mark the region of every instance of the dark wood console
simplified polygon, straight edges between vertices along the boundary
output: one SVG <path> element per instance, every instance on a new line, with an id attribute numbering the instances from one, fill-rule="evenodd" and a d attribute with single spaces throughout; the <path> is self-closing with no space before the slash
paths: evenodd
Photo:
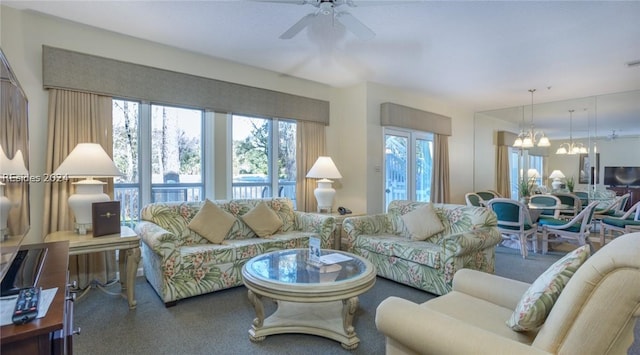
<path id="1" fill-rule="evenodd" d="M 632 206 L 639 201 L 640 201 L 640 187 L 608 187 L 609 190 L 615 191 L 617 196 L 621 196 L 628 193 L 630 194 L 630 197 L 628 201 L 626 206 L 624 208 L 625 211 L 629 209 Z"/>
<path id="2" fill-rule="evenodd" d="M 0 328 L 0 353 L 4 355 L 17 354 L 23 355 L 28 354 L 72 354 L 73 316 L 73 302 L 68 290 L 68 256 L 69 250 L 67 241 L 23 246 L 21 249 L 27 249 L 35 247 L 47 247 L 48 251 L 42 269 L 38 284 L 42 289 L 59 288 L 45 316 L 23 325 L 5 325 Z"/>

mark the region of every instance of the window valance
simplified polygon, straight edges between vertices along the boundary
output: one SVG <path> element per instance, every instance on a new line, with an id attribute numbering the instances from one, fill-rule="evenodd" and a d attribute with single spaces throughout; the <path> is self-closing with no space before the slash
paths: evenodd
<path id="1" fill-rule="evenodd" d="M 390 126 L 434 133 L 448 136 L 452 135 L 451 118 L 446 116 L 405 106 L 387 102 L 381 104 L 381 111 L 380 120 L 382 126 Z"/>
<path id="2" fill-rule="evenodd" d="M 143 100 L 172 105 L 197 107 L 219 112 L 226 112 L 239 114 L 294 119 L 329 124 L 329 102 L 321 100 L 192 75 L 67 50 L 43 45 L 43 84 L 45 89 L 56 88 L 93 93 L 125 98 Z"/>

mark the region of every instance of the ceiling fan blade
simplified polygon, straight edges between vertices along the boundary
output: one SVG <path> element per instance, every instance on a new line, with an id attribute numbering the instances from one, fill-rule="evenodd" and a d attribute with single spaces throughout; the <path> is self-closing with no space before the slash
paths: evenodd
<path id="1" fill-rule="evenodd" d="M 311 23 L 311 22 L 317 15 L 316 13 L 312 13 L 303 17 L 286 31 L 278 37 L 281 39 L 290 39 L 297 35 L 298 33 Z"/>
<path id="2" fill-rule="evenodd" d="M 375 38 L 375 33 L 369 28 L 349 13 L 347 12 L 338 12 L 335 17 L 337 21 L 344 25 L 347 29 L 353 33 L 359 38 L 363 40 L 369 40 Z"/>
<path id="3" fill-rule="evenodd" d="M 306 0 L 251 0 L 250 1 L 257 2 L 261 2 L 278 3 L 285 4 L 304 5 L 310 3 L 310 1 Z"/>

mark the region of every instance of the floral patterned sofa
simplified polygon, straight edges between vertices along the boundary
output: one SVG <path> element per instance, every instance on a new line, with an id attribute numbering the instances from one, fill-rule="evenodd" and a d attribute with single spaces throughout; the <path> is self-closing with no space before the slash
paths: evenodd
<path id="1" fill-rule="evenodd" d="M 142 240 L 142 257 L 145 276 L 167 307 L 174 305 L 180 299 L 242 285 L 241 270 L 246 261 L 259 254 L 276 250 L 308 247 L 308 237 L 316 237 L 320 239 L 322 248 L 329 248 L 333 245 L 332 234 L 335 227 L 335 219 L 329 215 L 314 214 L 295 211 L 291 200 L 285 198 L 257 199 L 210 201 L 236 218 L 221 244 L 214 244 L 189 228 L 189 223 L 203 206 L 204 202 L 163 202 L 146 205 L 141 211 L 141 220 L 135 228 Z M 283 223 L 276 233 L 267 237 L 258 237 L 240 217 L 256 207 L 262 200 L 274 211 Z"/>
<path id="2" fill-rule="evenodd" d="M 494 273 L 495 259 L 495 248 L 502 238 L 497 228 L 497 216 L 485 207 L 481 207 L 447 204 L 433 204 L 437 217 L 442 223 L 444 230 L 423 241 L 410 239 L 402 216 L 428 203 L 424 202 L 406 201 L 396 200 L 390 203 L 387 213 L 367 216 L 345 218 L 343 228 L 347 235 L 347 245 L 346 250 L 367 258 L 376 266 L 378 275 L 395 281 L 439 295 L 445 294 L 451 291 L 453 275 L 462 268 L 474 269 L 490 273 Z"/>

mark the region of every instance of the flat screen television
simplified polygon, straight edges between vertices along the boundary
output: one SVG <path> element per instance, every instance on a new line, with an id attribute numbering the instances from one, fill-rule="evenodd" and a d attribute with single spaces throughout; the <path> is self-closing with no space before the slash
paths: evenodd
<path id="1" fill-rule="evenodd" d="M 640 167 L 605 167 L 604 174 L 604 184 L 611 186 L 640 186 Z"/>

